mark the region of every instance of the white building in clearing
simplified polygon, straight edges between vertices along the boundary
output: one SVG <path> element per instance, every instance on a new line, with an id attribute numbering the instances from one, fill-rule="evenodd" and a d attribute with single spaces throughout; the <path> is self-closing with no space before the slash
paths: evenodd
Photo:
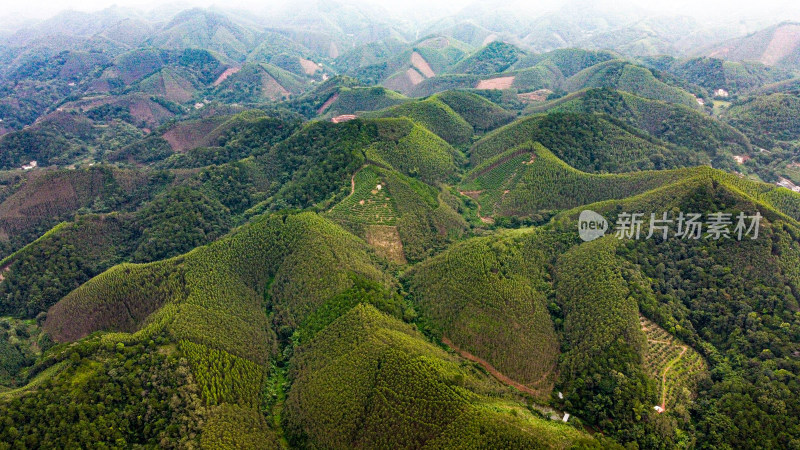
<path id="1" fill-rule="evenodd" d="M 713 95 L 716 97 L 729 97 L 729 93 L 727 90 L 719 88 L 713 91 Z"/>
<path id="2" fill-rule="evenodd" d="M 22 166 L 22 169 L 28 171 L 26 170 L 30 170 L 38 166 L 38 165 L 37 161 L 34 160 L 29 163 Z"/>

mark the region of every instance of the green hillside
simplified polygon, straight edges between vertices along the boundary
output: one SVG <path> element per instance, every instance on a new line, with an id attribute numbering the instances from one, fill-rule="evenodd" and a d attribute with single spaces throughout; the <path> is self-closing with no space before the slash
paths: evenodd
<path id="1" fill-rule="evenodd" d="M 0 307 L 0 314 L 20 317 L 33 318 L 44 312 L 69 292 L 120 261 L 131 251 L 130 246 L 135 234 L 134 227 L 127 217 L 113 215 L 109 216 L 85 216 L 74 222 L 66 222 L 58 225 L 35 241 L 0 262 L 4 272 L 0 287 L 4 301 Z"/>
<path id="2" fill-rule="evenodd" d="M 435 98 L 446 104 L 472 126 L 476 132 L 487 132 L 512 120 L 513 114 L 503 109 L 485 98 L 469 92 L 450 90 L 436 95 Z"/>
<path id="3" fill-rule="evenodd" d="M 241 61 L 254 46 L 257 41 L 257 33 L 232 21 L 224 15 L 197 8 L 184 11 L 177 15 L 160 30 L 147 40 L 155 47 L 180 49 L 189 48 L 202 48 L 212 50 L 223 54 L 232 59 Z"/>
<path id="4" fill-rule="evenodd" d="M 473 239 L 453 247 L 444 253 L 417 266 L 408 274 L 410 291 L 419 306 L 426 328 L 439 339 L 447 340 L 459 348 L 485 360 L 503 374 L 524 386 L 525 392 L 534 394 L 541 399 L 548 399 L 557 375 L 556 365 L 560 342 L 555 332 L 548 305 L 552 287 L 546 263 L 566 244 L 547 234 L 530 232 L 487 238 Z"/>
<path id="5" fill-rule="evenodd" d="M 460 153 L 436 135 L 408 119 L 380 119 L 373 122 L 366 122 L 374 125 L 379 140 L 368 145 L 363 151 L 367 159 L 380 165 L 388 165 L 408 176 L 417 177 L 423 181 L 432 184 L 454 180 L 458 166 L 462 157 Z"/>
<path id="6" fill-rule="evenodd" d="M 660 169 L 698 165 L 707 159 L 688 149 L 671 146 L 655 139 L 609 116 L 572 112 L 555 112 L 545 115 L 536 115 L 524 118 L 491 132 L 471 147 L 469 154 L 472 167 L 478 167 L 498 155 L 527 141 L 540 142 L 573 167 L 590 172 L 618 172 L 649 169 Z"/>
<path id="7" fill-rule="evenodd" d="M 653 205 L 664 203 L 671 208 L 670 196 L 681 189 L 679 185 L 671 187 L 674 183 L 684 180 L 713 180 L 723 182 L 737 190 L 795 219 L 800 218 L 796 193 L 771 185 L 754 182 L 704 166 L 670 170 L 633 172 L 624 174 L 591 174 L 574 169 L 540 144 L 526 143 L 485 162 L 468 173 L 460 189 L 466 194 L 472 195 L 482 207 L 483 215 L 512 216 L 528 217 L 548 211 L 568 209 L 605 200 L 630 198 L 634 202 L 639 194 L 662 187 L 663 198 Z"/>
<path id="8" fill-rule="evenodd" d="M 518 403 L 497 396 L 498 386 L 474 369 L 461 366 L 455 358 L 427 342 L 411 328 L 369 306 L 358 306 L 340 317 L 305 346 L 300 347 L 296 356 L 298 369 L 292 372 L 293 384 L 287 400 L 286 422 L 291 443 L 301 446 L 316 445 L 327 447 L 382 446 L 397 448 L 423 447 L 444 448 L 480 446 L 527 448 L 562 448 L 587 439 L 587 435 L 567 426 L 536 417 Z"/>
<path id="9" fill-rule="evenodd" d="M 409 100 L 405 96 L 382 87 L 363 87 L 359 81 L 348 77 L 335 77 L 319 85 L 315 88 L 296 99 L 289 102 L 290 108 L 311 119 L 318 116 L 331 117 L 343 114 L 356 114 L 361 112 L 379 110 L 402 103 Z"/>
<path id="10" fill-rule="evenodd" d="M 567 91 L 576 91 L 584 88 L 607 87 L 632 93 L 641 97 L 683 105 L 695 109 L 701 109 L 693 95 L 679 87 L 673 86 L 662 81 L 655 77 L 651 71 L 643 67 L 618 60 L 612 60 L 592 66 L 577 73 L 566 80 L 564 86 Z"/>
<path id="11" fill-rule="evenodd" d="M 386 49 L 376 44 L 371 44 L 355 49 L 339 59 L 340 64 L 344 65 L 348 74 L 369 85 L 379 84 L 396 91 L 407 94 L 414 90 L 415 86 L 426 79 L 431 79 L 446 71 L 459 61 L 463 61 L 469 50 L 469 46 L 451 38 L 432 36 L 427 38 L 423 38 L 409 46 L 403 46 L 401 50 L 390 53 L 383 53 Z"/>
<path id="12" fill-rule="evenodd" d="M 566 49 L 559 49 L 544 53 L 526 56 L 520 59 L 514 66 L 515 69 L 523 69 L 538 66 L 548 66 L 555 67 L 560 73 L 561 77 L 568 78 L 589 67 L 614 59 L 618 57 L 615 53 L 607 51 L 594 51 L 575 48 L 568 48 Z"/>
<path id="13" fill-rule="evenodd" d="M 39 166 L 66 166 L 77 162 L 100 161 L 105 153 L 118 147 L 132 144 L 142 138 L 142 132 L 129 124 L 114 118 L 105 123 L 102 118 L 97 117 L 93 120 L 79 114 L 60 112 L 48 116 L 35 125 L 26 129 L 5 134 L 0 139 L 0 168 L 7 169 L 18 168 L 35 160 Z M 133 118 L 128 115 L 129 122 L 134 122 Z"/>
<path id="14" fill-rule="evenodd" d="M 582 91 L 527 109 L 531 112 L 556 111 L 590 113 L 601 113 L 621 120 L 666 142 L 693 150 L 698 153 L 703 153 L 713 160 L 715 167 L 731 165 L 729 155 L 745 155 L 752 152 L 752 147 L 748 138 L 736 129 L 695 110 L 679 105 L 648 99 L 624 92 L 613 91 L 607 88 L 599 88 Z"/>
<path id="15" fill-rule="evenodd" d="M 284 100 L 291 96 L 300 94 L 305 88 L 305 82 L 297 76 L 272 64 L 258 63 L 248 63 L 235 73 L 229 76 L 216 87 L 213 92 L 213 97 L 223 102 L 250 103 Z"/>
<path id="16" fill-rule="evenodd" d="M 766 96 L 758 96 L 734 105 L 728 110 L 725 118 L 734 126 L 741 130 L 757 145 L 770 148 L 779 142 L 784 141 L 792 142 L 797 140 L 800 135 L 800 121 L 798 121 L 798 108 L 800 108 L 800 100 L 796 96 L 784 94 L 773 94 Z"/>
<path id="17" fill-rule="evenodd" d="M 473 127 L 447 105 L 435 98 L 432 98 L 420 101 L 407 103 L 368 115 L 372 117 L 407 117 L 419 123 L 452 145 L 464 144 L 468 142 L 474 133 Z"/>
<path id="18" fill-rule="evenodd" d="M 566 391 L 565 401 L 593 421 L 609 428 L 615 428 L 614 422 L 636 422 L 638 418 L 652 417 L 649 422 L 636 424 L 632 428 L 652 426 L 656 415 L 652 408 L 656 396 L 654 384 L 647 376 L 642 366 L 642 352 L 646 342 L 645 337 L 639 326 L 637 300 L 633 297 L 622 272 L 623 263 L 615 254 L 615 238 L 608 237 L 574 247 L 559 258 L 556 265 L 556 300 L 564 315 L 564 352 L 560 368 L 563 374 L 561 384 Z M 592 357 L 586 358 L 588 352 Z"/>
<path id="19" fill-rule="evenodd" d="M 454 66 L 451 70 L 452 73 L 459 73 L 481 75 L 487 75 L 505 71 L 521 58 L 524 52 L 515 46 L 499 41 L 495 41 L 467 57 Z"/>
<path id="20" fill-rule="evenodd" d="M 577 1 L 555 6 L 476 2 L 448 11 L 446 5 L 302 0 L 294 3 L 196 8 L 168 5 L 146 11 L 114 6 L 93 12 L 66 11 L 49 18 L 10 17 L 0 28 L 0 449 L 556 449 L 561 450 L 800 449 L 800 23 L 764 23 L 765 16 L 719 5 L 706 19 Z"/>
<path id="21" fill-rule="evenodd" d="M 421 182 L 384 168 L 369 165 L 360 169 L 352 178 L 353 189 L 350 195 L 330 210 L 327 216 L 372 245 L 378 254 L 394 262 L 419 261 L 442 249 L 454 240 L 463 235 L 467 228 L 466 221 L 454 210 L 461 205 L 446 191 L 441 192 Z"/>
<path id="22" fill-rule="evenodd" d="M 711 92 L 718 89 L 723 89 L 734 94 L 744 93 L 755 90 L 763 86 L 783 80 L 791 77 L 791 72 L 750 61 L 728 61 L 721 59 L 706 57 L 698 57 L 682 60 L 671 58 L 660 58 L 644 59 L 647 63 L 659 70 L 666 71 L 685 80 L 702 87 Z"/>
<path id="23" fill-rule="evenodd" d="M 88 169 L 51 171 L 31 174 L 13 189 L 0 205 L 0 253 L 5 257 L 32 241 L 63 220 L 69 218 L 78 211 L 103 213 L 118 209 L 125 209 L 139 204 L 154 195 L 165 186 L 169 179 L 158 175 L 139 171 L 117 170 L 106 166 L 96 166 Z"/>

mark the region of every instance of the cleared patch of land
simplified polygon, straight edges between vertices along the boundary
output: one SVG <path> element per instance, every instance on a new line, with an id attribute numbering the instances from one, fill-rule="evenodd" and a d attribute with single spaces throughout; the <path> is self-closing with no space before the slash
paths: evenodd
<path id="1" fill-rule="evenodd" d="M 479 81 L 476 86 L 476 89 L 495 89 L 500 90 L 509 89 L 512 85 L 514 81 L 515 77 L 513 76 L 508 76 L 504 77 L 498 77 Z"/>
<path id="2" fill-rule="evenodd" d="M 411 64 L 423 74 L 427 78 L 435 77 L 435 73 L 425 59 L 417 52 L 413 52 L 411 56 Z"/>
<path id="3" fill-rule="evenodd" d="M 664 411 L 679 404 L 684 404 L 695 398 L 697 382 L 707 374 L 708 367 L 705 361 L 696 351 L 684 344 L 655 323 L 640 315 L 640 324 L 647 337 L 648 347 L 645 356 L 645 369 L 649 375 L 659 382 L 660 406 Z"/>
<path id="4" fill-rule="evenodd" d="M 794 24 L 786 24 L 776 29 L 772 39 L 769 43 L 766 49 L 760 59 L 761 62 L 768 65 L 773 65 L 779 62 L 797 50 L 798 44 L 800 44 L 800 25 Z"/>
<path id="5" fill-rule="evenodd" d="M 227 79 L 230 76 L 240 71 L 240 67 L 231 67 L 227 69 L 215 80 L 216 81 L 212 85 L 217 86 Z"/>
<path id="6" fill-rule="evenodd" d="M 319 108 L 318 107 L 317 114 L 322 114 L 326 109 L 330 107 L 330 105 L 338 99 L 339 95 L 338 91 L 337 93 L 332 94 Z"/>
<path id="7" fill-rule="evenodd" d="M 553 92 L 548 89 L 540 89 L 535 91 L 526 93 L 521 93 L 516 96 L 521 101 L 525 103 L 535 103 L 542 102 L 546 101 L 548 96 Z"/>
<path id="8" fill-rule="evenodd" d="M 365 239 L 369 244 L 375 248 L 376 253 L 390 261 L 400 264 L 407 264 L 401 239 L 396 226 L 382 225 L 370 225 L 366 227 Z"/>
<path id="9" fill-rule="evenodd" d="M 418 71 L 413 68 L 409 68 L 406 72 L 406 75 L 408 79 L 412 85 L 417 85 L 422 82 L 424 78 Z"/>
<path id="10" fill-rule="evenodd" d="M 303 58 L 299 58 L 300 64 L 304 72 L 308 75 L 312 75 L 320 70 L 320 66 L 316 63 L 310 60 Z"/>

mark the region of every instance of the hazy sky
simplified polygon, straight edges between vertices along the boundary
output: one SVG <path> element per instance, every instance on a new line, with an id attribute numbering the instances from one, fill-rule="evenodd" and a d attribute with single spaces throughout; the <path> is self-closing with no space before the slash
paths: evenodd
<path id="1" fill-rule="evenodd" d="M 648 10 L 656 14 L 679 14 L 693 16 L 705 22 L 715 22 L 718 18 L 726 21 L 752 18 L 757 15 L 761 20 L 768 17 L 777 20 L 800 19 L 800 6 L 798 0 L 674 0 L 668 1 L 604 0 L 583 0 L 594 3 L 600 3 L 609 8 L 620 9 L 631 7 Z M 164 5 L 165 1 L 151 0 L 63 0 L 59 1 L 47 0 L 0 0 L 0 17 L 5 19 L 25 17 L 34 18 L 46 18 L 66 9 L 82 11 L 97 11 L 113 5 L 148 10 Z M 409 10 L 418 14 L 422 11 L 432 15 L 454 12 L 476 0 L 358 0 L 363 3 L 379 4 L 393 12 L 401 13 Z M 207 6 L 219 5 L 225 8 L 235 7 L 265 11 L 285 2 L 285 0 L 190 0 L 174 2 L 187 6 Z M 553 10 L 566 0 L 506 0 L 501 3 L 507 8 L 511 6 L 542 11 Z M 355 0 L 338 0 L 344 2 L 350 2 Z"/>

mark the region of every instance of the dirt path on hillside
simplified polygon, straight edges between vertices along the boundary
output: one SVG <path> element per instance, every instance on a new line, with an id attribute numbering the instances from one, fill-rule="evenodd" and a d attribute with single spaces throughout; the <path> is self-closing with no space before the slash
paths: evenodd
<path id="1" fill-rule="evenodd" d="M 490 217 L 486 217 L 481 215 L 481 205 L 478 199 L 479 195 L 484 191 L 480 190 L 478 191 L 457 191 L 462 195 L 471 199 L 474 200 L 477 206 L 477 214 L 479 218 L 483 223 L 490 224 L 494 224 L 494 219 Z"/>
<path id="2" fill-rule="evenodd" d="M 667 374 L 672 367 L 681 359 L 688 349 L 687 346 L 682 346 L 680 354 L 675 358 L 668 363 L 664 370 L 662 374 L 662 381 L 661 404 L 662 412 L 666 412 L 666 394 L 667 390 L 666 385 L 666 380 Z"/>
<path id="3" fill-rule="evenodd" d="M 355 176 L 362 170 L 368 166 L 366 164 L 354 172 L 351 176 L 350 185 L 351 183 L 351 190 L 347 197 L 343 200 L 343 201 L 350 197 L 354 194 L 355 188 Z M 340 202 L 339 202 L 330 207 L 329 212 L 333 210 L 336 206 L 337 206 L 342 203 Z"/>
<path id="4" fill-rule="evenodd" d="M 535 390 L 515 381 L 502 373 L 489 363 L 483 359 L 461 349 L 455 345 L 447 337 L 442 337 L 442 342 L 449 346 L 464 358 L 479 364 L 497 379 L 505 384 L 512 386 L 521 391 L 534 396 L 540 395 L 540 393 Z"/>

